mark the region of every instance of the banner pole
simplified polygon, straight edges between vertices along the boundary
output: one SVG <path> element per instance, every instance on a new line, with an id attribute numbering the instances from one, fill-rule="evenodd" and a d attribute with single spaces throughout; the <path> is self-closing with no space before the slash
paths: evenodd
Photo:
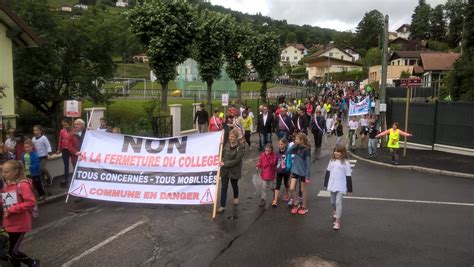
<path id="1" fill-rule="evenodd" d="M 89 121 L 87 123 L 86 129 L 90 127 L 90 126 L 92 119 L 95 109 L 96 108 L 92 108 L 91 113 L 89 119 L 88 117 Z"/>
<path id="2" fill-rule="evenodd" d="M 70 192 L 75 178 L 75 173 L 76 175 L 77 168 L 79 164 L 80 158 L 80 156 L 79 156 L 75 166 L 73 174 L 69 187 L 67 194 L 67 196 L 65 202 L 67 204 L 70 194 L 68 193 Z"/>
<path id="3" fill-rule="evenodd" d="M 219 189 L 221 177 L 220 178 L 221 167 L 219 167 L 217 174 L 216 184 L 215 193 L 215 200 L 213 205 L 212 218 L 213 219 L 215 219 L 217 211 L 217 203 L 219 195 Z M 222 161 L 223 146 L 224 132 L 222 132 L 220 140 L 219 159 L 219 163 L 222 162 Z"/>

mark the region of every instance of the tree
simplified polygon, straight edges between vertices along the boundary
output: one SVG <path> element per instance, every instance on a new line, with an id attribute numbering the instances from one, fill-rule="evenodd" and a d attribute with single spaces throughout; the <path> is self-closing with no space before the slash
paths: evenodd
<path id="1" fill-rule="evenodd" d="M 443 5 L 437 5 L 433 10 L 431 14 L 431 21 L 430 40 L 438 41 L 439 42 L 443 42 L 446 38 L 446 28 L 447 30 L 444 14 L 444 9 Z"/>
<path id="2" fill-rule="evenodd" d="M 207 102 L 210 104 L 212 100 L 212 85 L 215 79 L 219 78 L 224 63 L 224 59 L 223 55 L 225 43 L 230 30 L 233 26 L 233 25 L 230 15 L 204 10 L 199 15 L 198 35 L 194 47 L 194 57 L 198 63 L 198 67 L 201 78 L 207 85 Z"/>
<path id="3" fill-rule="evenodd" d="M 285 44 L 293 44 L 297 43 L 297 36 L 294 32 L 290 32 L 286 35 Z"/>
<path id="4" fill-rule="evenodd" d="M 383 14 L 376 10 L 372 10 L 364 15 L 363 19 L 359 23 L 356 29 L 356 43 L 355 41 L 356 48 L 368 49 L 372 47 L 379 47 L 379 42 L 383 33 L 384 18 Z"/>
<path id="5" fill-rule="evenodd" d="M 367 68 L 377 65 L 381 65 L 382 59 L 382 50 L 378 48 L 370 48 L 367 52 L 365 56 L 361 61 L 362 64 Z"/>
<path id="6" fill-rule="evenodd" d="M 132 33 L 136 35 L 145 48 L 150 62 L 150 66 L 162 87 L 161 102 L 161 110 L 166 112 L 167 108 L 168 86 L 169 80 L 174 80 L 177 74 L 176 67 L 187 59 L 191 54 L 191 47 L 196 35 L 196 21 L 194 13 L 191 6 L 184 0 L 167 0 L 165 1 L 148 1 L 136 6 L 128 12 L 128 18 L 131 23 Z"/>
<path id="7" fill-rule="evenodd" d="M 463 0 L 448 0 L 446 4 L 445 3 L 446 16 L 449 22 L 448 29 L 447 40 L 452 48 L 458 47 L 460 42 L 463 29 L 464 11 L 465 13 L 466 4 L 463 3 Z"/>
<path id="8" fill-rule="evenodd" d="M 87 11 L 79 20 L 64 20 L 57 17 L 57 13 L 49 10 L 46 0 L 36 1 L 17 1 L 13 8 L 19 15 L 41 38 L 43 42 L 42 47 L 35 49 L 17 48 L 14 55 L 15 89 L 17 97 L 30 103 L 39 111 L 47 116 L 54 126 L 58 126 L 63 101 L 70 99 L 89 99 L 99 103 L 105 99 L 93 82 L 100 76 L 106 78 L 112 77 L 114 66 L 110 48 L 113 43 L 113 36 L 108 30 L 111 26 L 109 21 L 105 20 L 102 16 L 96 16 Z"/>
<path id="9" fill-rule="evenodd" d="M 411 74 L 411 72 L 407 70 L 403 70 L 400 74 L 400 78 L 399 76 L 400 79 L 410 78 Z"/>
<path id="10" fill-rule="evenodd" d="M 431 25 L 430 21 L 431 17 L 431 6 L 425 2 L 427 0 L 419 0 L 419 4 L 415 8 L 414 12 L 412 16 L 412 19 L 410 27 L 411 34 L 410 35 L 412 39 L 419 40 L 428 40 L 430 36 L 430 29 Z"/>
<path id="11" fill-rule="evenodd" d="M 230 28 L 230 32 L 228 38 L 224 47 L 224 52 L 226 63 L 226 71 L 230 78 L 234 80 L 236 84 L 237 92 L 237 99 L 240 104 L 242 101 L 241 83 L 245 80 L 249 71 L 246 64 L 247 59 L 251 58 L 253 49 L 252 48 L 252 41 L 254 38 L 255 34 L 249 25 L 240 25 L 238 24 Z"/>
<path id="12" fill-rule="evenodd" d="M 274 32 L 269 32 L 263 34 L 257 35 L 254 41 L 254 51 L 251 60 L 253 65 L 257 72 L 262 85 L 260 95 L 263 102 L 267 101 L 266 100 L 267 94 L 267 84 L 273 77 L 273 68 L 277 65 L 280 60 L 280 46 L 278 41 L 278 37 Z"/>
<path id="13" fill-rule="evenodd" d="M 464 27 L 462 53 L 461 58 L 456 61 L 453 69 L 448 75 L 448 86 L 451 98 L 454 100 L 474 101 L 474 87 L 472 86 L 474 83 L 474 0 L 469 0 L 466 8 L 465 27 Z"/>

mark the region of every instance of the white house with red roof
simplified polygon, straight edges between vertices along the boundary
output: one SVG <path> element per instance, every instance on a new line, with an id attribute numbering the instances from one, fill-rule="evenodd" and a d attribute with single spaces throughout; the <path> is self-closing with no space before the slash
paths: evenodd
<path id="1" fill-rule="evenodd" d="M 291 65 L 292 66 L 298 65 L 298 62 L 306 55 L 308 51 L 303 44 L 296 43 L 298 44 L 287 44 L 281 53 L 281 65 L 286 63 Z"/>

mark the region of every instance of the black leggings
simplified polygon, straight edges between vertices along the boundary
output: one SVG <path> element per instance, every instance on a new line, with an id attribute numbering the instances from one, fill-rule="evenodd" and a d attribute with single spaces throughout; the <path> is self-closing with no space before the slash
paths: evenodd
<path id="1" fill-rule="evenodd" d="M 225 177 L 222 177 L 221 198 L 220 203 L 221 201 L 221 207 L 226 207 L 227 193 L 229 181 L 230 179 L 232 187 L 234 199 L 237 198 L 238 198 L 239 194 L 238 183 L 238 179 L 231 179 L 227 176 L 223 176 Z"/>
<path id="2" fill-rule="evenodd" d="M 289 174 L 287 173 L 277 173 L 277 177 L 276 190 L 280 190 L 282 181 L 283 179 L 286 188 L 288 189 L 289 187 Z"/>
<path id="3" fill-rule="evenodd" d="M 29 178 L 32 180 L 34 188 L 35 188 L 38 193 L 39 197 L 44 196 L 45 192 L 44 193 L 43 183 L 41 177 L 42 176 L 30 176 Z"/>
<path id="4" fill-rule="evenodd" d="M 61 150 L 62 154 L 62 158 L 64 166 L 64 175 L 63 180 L 66 184 L 68 181 L 69 171 L 70 153 L 68 149 L 63 149 Z"/>
<path id="5" fill-rule="evenodd" d="M 246 130 L 244 134 L 245 139 L 249 147 L 251 146 L 250 138 L 251 134 L 250 130 Z"/>
<path id="6" fill-rule="evenodd" d="M 21 267 L 21 263 L 23 263 L 29 266 L 33 263 L 33 259 L 30 258 L 30 257 L 23 253 L 19 251 L 19 248 L 21 244 L 21 242 L 25 233 L 15 233 L 9 232 L 9 253 L 11 257 L 11 262 L 14 267 Z"/>

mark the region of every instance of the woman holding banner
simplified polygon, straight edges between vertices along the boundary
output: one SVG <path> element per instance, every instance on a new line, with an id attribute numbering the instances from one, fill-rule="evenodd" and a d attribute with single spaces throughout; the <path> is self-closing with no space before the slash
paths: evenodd
<path id="1" fill-rule="evenodd" d="M 239 202 L 238 199 L 239 194 L 238 185 L 238 181 L 241 177 L 242 162 L 245 150 L 245 145 L 239 142 L 240 133 L 237 129 L 233 129 L 229 131 L 228 138 L 228 142 L 223 146 L 222 157 L 222 162 L 220 162 L 221 169 L 220 174 L 222 183 L 220 200 L 221 206 L 217 210 L 218 213 L 222 213 L 225 209 L 227 197 L 227 192 L 229 181 L 230 180 L 232 186 L 234 199 L 233 204 L 237 206 Z"/>

